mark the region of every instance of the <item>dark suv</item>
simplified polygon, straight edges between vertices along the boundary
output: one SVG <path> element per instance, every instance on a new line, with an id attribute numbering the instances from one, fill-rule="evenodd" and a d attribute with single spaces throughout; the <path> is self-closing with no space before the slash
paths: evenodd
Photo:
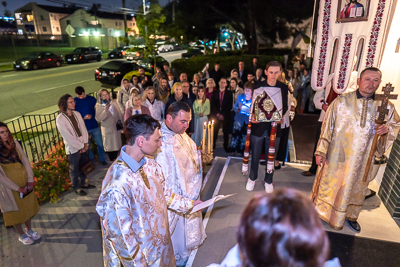
<path id="1" fill-rule="evenodd" d="M 79 47 L 75 49 L 74 49 L 72 53 L 65 56 L 65 62 L 69 64 L 71 63 L 82 62 L 88 62 L 91 60 L 101 61 L 102 57 L 102 51 L 99 49 L 95 47 Z"/>

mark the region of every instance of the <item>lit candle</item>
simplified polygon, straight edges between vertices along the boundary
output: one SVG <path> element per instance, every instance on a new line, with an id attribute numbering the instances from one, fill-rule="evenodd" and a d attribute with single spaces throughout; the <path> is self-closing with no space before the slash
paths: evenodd
<path id="1" fill-rule="evenodd" d="M 213 141 L 214 126 L 214 120 L 212 120 L 211 129 L 211 134 L 212 132 L 211 139 L 210 143 L 211 141 L 211 151 L 213 151 L 214 139 Z"/>
<path id="2" fill-rule="evenodd" d="M 208 151 L 207 151 L 209 155 L 211 152 L 211 124 L 212 123 L 208 122 Z"/>
<path id="3" fill-rule="evenodd" d="M 202 145 L 202 153 L 205 154 L 206 148 L 206 140 L 207 124 L 208 123 L 204 122 L 203 129 Z"/>

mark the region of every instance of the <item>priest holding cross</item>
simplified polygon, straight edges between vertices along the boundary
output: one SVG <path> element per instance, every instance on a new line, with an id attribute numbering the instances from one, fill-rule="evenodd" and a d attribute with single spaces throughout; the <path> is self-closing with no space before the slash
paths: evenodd
<path id="1" fill-rule="evenodd" d="M 378 68 L 371 67 L 363 70 L 357 82 L 358 87 L 356 91 L 340 96 L 332 102 L 327 111 L 322 125 L 320 137 L 315 154 L 317 163 L 319 167 L 311 194 L 311 198 L 321 219 L 328 223 L 332 229 L 342 230 L 345 220 L 350 229 L 356 232 L 360 232 L 361 228 L 357 221 L 363 205 L 368 189 L 368 183 L 374 179 L 371 175 L 371 163 L 375 155 L 382 155 L 392 144 L 396 138 L 400 122 L 400 118 L 389 99 L 396 99 L 397 96 L 389 94 L 395 89 L 389 84 L 383 88 L 384 95 L 376 95 L 375 92 L 380 86 L 382 74 Z"/>

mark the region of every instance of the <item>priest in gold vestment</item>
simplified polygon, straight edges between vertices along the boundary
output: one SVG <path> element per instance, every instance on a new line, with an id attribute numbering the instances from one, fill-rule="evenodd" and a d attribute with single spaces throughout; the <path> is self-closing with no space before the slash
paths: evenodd
<path id="1" fill-rule="evenodd" d="M 358 90 L 340 96 L 332 102 L 328 109 L 323 122 L 320 137 L 315 154 L 317 163 L 321 166 L 316 176 L 311 196 L 321 219 L 328 223 L 330 227 L 336 230 L 342 230 L 345 220 L 352 231 L 360 232 L 361 228 L 357 221 L 367 194 L 368 183 L 374 179 L 369 173 L 367 181 L 362 182 L 375 133 L 379 136 L 376 153 L 383 154 L 391 145 L 396 137 L 400 120 L 393 104 L 389 102 L 386 118 L 387 123 L 376 128 L 375 120 L 378 116 L 378 111 L 381 101 L 375 99 L 375 93 L 381 82 L 381 71 L 376 68 L 368 68 L 362 71 L 358 83 Z"/>
<path id="2" fill-rule="evenodd" d="M 109 169 L 102 183 L 102 190 L 96 208 L 100 218 L 103 241 L 103 248 L 104 266 L 109 267 L 123 266 L 128 267 L 136 266 L 141 267 L 172 267 L 176 266 L 169 228 L 167 208 L 179 212 L 185 213 L 192 209 L 193 202 L 173 193 L 165 187 L 165 180 L 160 167 L 155 160 L 144 155 L 154 155 L 161 144 L 160 123 L 148 115 L 139 114 L 129 117 L 125 123 L 124 130 L 128 145 L 122 148 L 120 156 Z"/>
<path id="3" fill-rule="evenodd" d="M 162 144 L 156 157 L 156 161 L 160 164 L 166 181 L 165 188 L 169 190 L 174 194 L 178 194 L 187 199 L 195 205 L 200 204 L 199 198 L 202 185 L 202 178 L 201 157 L 194 141 L 185 132 L 189 125 L 191 118 L 191 111 L 189 106 L 185 102 L 178 101 L 170 105 L 166 113 L 166 118 L 161 126 Z M 168 213 L 171 237 L 177 266 L 185 266 L 191 252 L 202 244 L 205 240 L 206 236 L 202 220 L 201 212 L 197 212 L 192 214 L 178 211 L 168 208 Z"/>

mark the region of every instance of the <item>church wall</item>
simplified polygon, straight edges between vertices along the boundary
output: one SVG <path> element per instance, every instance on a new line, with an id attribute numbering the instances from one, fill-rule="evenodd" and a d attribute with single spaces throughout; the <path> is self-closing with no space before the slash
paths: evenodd
<path id="1" fill-rule="evenodd" d="M 395 88 L 394 93 L 399 95 L 399 99 L 390 101 L 395 104 L 397 112 L 400 113 L 400 26 L 400 6 L 397 4 L 397 8 L 393 10 L 394 14 L 389 33 L 387 37 L 386 44 L 383 53 L 383 55 L 380 66 L 379 66 L 383 73 L 382 81 L 381 85 L 385 85 L 390 82 Z M 397 47 L 399 52 L 395 52 Z"/>
<path id="2" fill-rule="evenodd" d="M 326 86 L 329 74 L 333 73 L 333 89 L 340 94 L 345 91 L 349 83 L 354 67 L 360 71 L 366 67 L 370 66 L 379 67 L 384 41 L 387 36 L 386 31 L 391 13 L 391 10 L 397 5 L 397 0 L 361 0 L 364 4 L 369 3 L 368 7 L 366 6 L 364 12 L 368 12 L 367 21 L 338 22 L 338 14 L 346 0 L 320 0 L 320 8 L 318 17 L 317 34 L 312 72 L 312 77 L 311 84 L 313 89 L 317 91 L 322 89 Z M 335 53 L 334 68 L 330 71 L 332 56 Z M 362 49 L 358 50 L 360 40 L 365 40 Z M 334 44 L 336 39 L 338 40 L 336 54 L 334 50 Z M 354 59 L 356 55 L 358 55 L 356 63 Z M 342 6 L 338 7 L 341 2 Z M 400 70 L 399 66 L 396 70 Z"/>

